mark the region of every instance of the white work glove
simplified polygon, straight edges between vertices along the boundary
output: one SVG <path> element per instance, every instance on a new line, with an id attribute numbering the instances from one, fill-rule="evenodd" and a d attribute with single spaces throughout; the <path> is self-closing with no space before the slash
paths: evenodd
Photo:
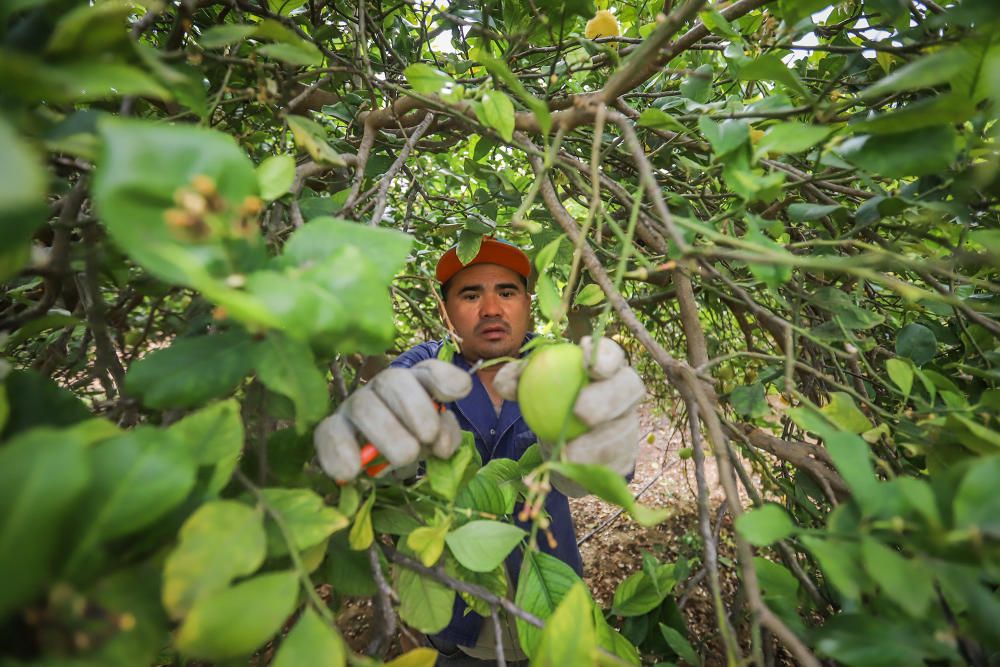
<path id="1" fill-rule="evenodd" d="M 320 465 L 329 476 L 339 481 L 351 480 L 361 472 L 360 444 L 366 440 L 371 442 L 395 470 L 415 463 L 430 453 L 441 458 L 450 458 L 461 442 L 461 430 L 455 416 L 448 410 L 441 411 L 435 403 L 450 403 L 468 395 L 472 387 L 472 378 L 468 373 L 449 363 L 430 358 L 408 369 L 388 368 L 379 373 L 373 380 L 346 399 L 334 414 L 321 421 L 314 431 L 314 443 Z"/>
<path id="2" fill-rule="evenodd" d="M 639 447 L 639 420 L 637 407 L 645 396 L 645 386 L 637 373 L 628 365 L 622 347 L 606 337 L 599 340 L 596 360 L 592 364 L 594 343 L 588 335 L 580 342 L 588 375 L 591 381 L 581 390 L 572 411 L 591 430 L 566 443 L 564 451 L 568 462 L 605 465 L 624 476 L 634 469 Z M 523 360 L 506 364 L 497 374 L 493 386 L 504 399 L 516 400 L 518 380 L 527 361 Z M 585 490 L 559 476 L 554 476 L 553 483 L 567 495 L 579 496 L 587 494 Z M 544 455 L 549 456 L 554 443 L 539 442 Z"/>

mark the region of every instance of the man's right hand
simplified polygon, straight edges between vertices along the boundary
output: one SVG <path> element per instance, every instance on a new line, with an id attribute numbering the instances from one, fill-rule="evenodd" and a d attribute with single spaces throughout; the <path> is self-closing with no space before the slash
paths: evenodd
<path id="1" fill-rule="evenodd" d="M 319 461 L 326 474 L 339 481 L 349 481 L 361 472 L 360 445 L 366 440 L 373 444 L 394 469 L 414 464 L 429 453 L 442 458 L 450 458 L 461 442 L 461 430 L 455 416 L 449 411 L 439 409 L 439 404 L 452 402 L 468 395 L 472 387 L 472 378 L 468 373 L 449 363 L 430 358 L 408 369 L 390 368 L 379 373 L 372 381 L 346 399 L 334 414 L 323 420 L 314 430 L 314 443 Z"/>

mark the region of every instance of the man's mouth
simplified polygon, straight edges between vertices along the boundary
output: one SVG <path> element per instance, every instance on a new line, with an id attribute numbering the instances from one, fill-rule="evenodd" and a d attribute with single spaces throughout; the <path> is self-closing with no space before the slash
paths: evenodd
<path id="1" fill-rule="evenodd" d="M 505 337 L 508 333 L 508 327 L 502 324 L 490 324 L 479 328 L 479 335 L 489 341 L 496 341 Z"/>

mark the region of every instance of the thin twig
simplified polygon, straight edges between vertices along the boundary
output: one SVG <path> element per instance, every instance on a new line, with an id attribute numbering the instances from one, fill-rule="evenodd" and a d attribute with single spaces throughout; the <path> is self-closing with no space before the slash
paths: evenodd
<path id="1" fill-rule="evenodd" d="M 434 114 L 428 112 L 418 126 L 414 129 L 394 162 L 382 178 L 376 199 L 375 209 L 369 222 L 370 226 L 377 226 L 381 220 L 387 205 L 388 191 L 395 176 L 403 166 L 414 146 L 434 120 Z"/>
<path id="2" fill-rule="evenodd" d="M 385 579 L 381 566 L 379 548 L 377 544 L 373 542 L 367 550 L 371 571 L 377 587 L 376 609 L 382 622 L 376 634 L 369 643 L 365 653 L 370 656 L 384 657 L 391 644 L 392 639 L 395 635 L 397 626 L 396 614 L 391 603 L 396 595 Z"/>

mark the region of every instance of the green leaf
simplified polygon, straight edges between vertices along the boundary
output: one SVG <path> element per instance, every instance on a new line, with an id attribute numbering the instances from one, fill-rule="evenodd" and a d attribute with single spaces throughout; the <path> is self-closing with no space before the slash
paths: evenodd
<path id="1" fill-rule="evenodd" d="M 3 432 L 5 439 L 36 427 L 46 427 L 53 428 L 72 425 L 89 419 L 92 415 L 86 405 L 72 393 L 36 371 L 14 369 L 7 374 L 4 384 L 10 409 L 8 422 Z"/>
<path id="2" fill-rule="evenodd" d="M 755 278 L 763 282 L 768 286 L 774 288 L 779 287 L 790 279 L 792 274 L 791 266 L 782 260 L 790 257 L 790 253 L 783 247 L 760 230 L 760 222 L 748 216 L 747 221 L 747 230 L 744 239 L 760 247 L 761 251 L 764 255 L 764 261 L 758 263 L 754 262 L 748 263 L 748 267 Z"/>
<path id="3" fill-rule="evenodd" d="M 185 655 L 202 660 L 219 661 L 248 655 L 277 633 L 296 606 L 299 581 L 297 572 L 291 571 L 263 574 L 231 587 L 200 598 L 182 623 L 175 640 L 177 648 Z"/>
<path id="4" fill-rule="evenodd" d="M 152 76 L 141 69 L 122 63 L 91 61 L 80 63 L 63 64 L 48 69 L 42 73 L 42 77 L 47 77 L 59 87 L 55 96 L 56 100 L 75 103 L 94 102 L 130 95 L 155 98 L 169 102 L 172 98 L 170 91 L 161 84 Z"/>
<path id="5" fill-rule="evenodd" d="M 649 107 L 642 112 L 636 122 L 639 126 L 662 130 L 667 130 L 677 132 L 686 132 L 687 128 L 672 116 L 660 109 L 653 107 Z"/>
<path id="6" fill-rule="evenodd" d="M 857 434 L 863 433 L 872 428 L 871 423 L 861 410 L 856 406 L 852 397 L 844 392 L 831 392 L 829 396 L 830 400 L 828 404 L 822 407 L 820 411 L 828 420 L 841 430 Z"/>
<path id="7" fill-rule="evenodd" d="M 196 38 L 201 47 L 205 49 L 216 49 L 231 45 L 241 41 L 254 34 L 257 30 L 257 26 L 244 24 L 226 24 L 213 26 L 201 34 L 201 36 Z"/>
<path id="8" fill-rule="evenodd" d="M 895 350 L 897 355 L 910 359 L 918 366 L 922 366 L 933 359 L 936 353 L 937 341 L 935 334 L 928 328 L 920 324 L 912 323 L 905 326 L 898 331 L 896 337 Z"/>
<path id="9" fill-rule="evenodd" d="M 803 84 L 795 70 L 790 67 L 777 55 L 773 53 L 766 53 L 749 62 L 741 63 L 735 67 L 736 79 L 744 81 L 755 81 L 760 80 L 780 82 L 788 89 L 807 99 L 811 98 L 809 91 Z"/>
<path id="10" fill-rule="evenodd" d="M 765 135 L 756 144 L 755 153 L 758 157 L 771 153 L 779 154 L 798 153 L 809 149 L 821 142 L 830 134 L 831 129 L 823 126 L 818 126 L 797 122 L 784 122 L 769 127 Z"/>
<path id="11" fill-rule="evenodd" d="M 432 634 L 444 629 L 451 620 L 455 596 L 455 591 L 442 584 L 398 565 L 395 571 L 395 587 L 400 599 L 399 611 L 400 617 L 407 624 L 421 632 Z"/>
<path id="12" fill-rule="evenodd" d="M 866 504 L 878 494 L 878 483 L 875 476 L 869 453 L 869 445 L 860 437 L 851 433 L 839 432 L 824 436 L 826 441 L 826 447 L 834 464 L 860 503 Z"/>
<path id="13" fill-rule="evenodd" d="M 605 618 L 600 608 L 596 605 L 592 605 L 593 617 L 597 642 L 600 647 L 616 656 L 627 664 L 637 666 L 641 664 L 641 657 L 637 648 L 618 631 L 611 627 Z M 602 664 L 610 664 L 610 661 L 605 661 L 603 656 L 599 656 Z"/>
<path id="14" fill-rule="evenodd" d="M 252 349 L 253 364 L 261 381 L 270 389 L 289 398 L 295 407 L 297 433 L 305 433 L 311 426 L 329 414 L 329 399 L 327 383 L 323 374 L 317 369 L 311 349 L 308 345 L 278 333 L 271 333 Z"/>
<path id="15" fill-rule="evenodd" d="M 75 327 L 84 325 L 85 321 L 79 318 L 59 312 L 52 313 L 31 321 L 22 326 L 12 335 L 7 338 L 4 345 L 7 350 L 12 350 L 15 346 L 32 339 L 47 331 L 69 327 Z"/>
<path id="16" fill-rule="evenodd" d="M 483 94 L 479 104 L 473 107 L 477 117 L 482 123 L 496 130 L 501 137 L 508 142 L 512 142 L 512 135 L 515 125 L 515 112 L 514 107 L 509 97 L 499 90 L 491 90 Z"/>
<path id="17" fill-rule="evenodd" d="M 463 481 L 468 466 L 474 458 L 474 452 L 472 448 L 462 446 L 457 449 L 449 459 L 441 459 L 435 456 L 431 456 L 426 459 L 427 478 L 433 491 L 449 501 L 454 500 L 459 488 Z"/>
<path id="18" fill-rule="evenodd" d="M 310 489 L 300 488 L 293 489 L 277 488 L 267 488 L 260 491 L 271 510 L 279 515 L 296 549 L 302 551 L 319 544 L 335 532 L 347 527 L 350 521 L 334 508 L 325 505 L 322 497 Z M 268 542 L 267 557 L 283 556 L 289 553 L 289 547 L 282 532 L 273 518 L 269 516 L 265 524 Z"/>
<path id="19" fill-rule="evenodd" d="M 473 476 L 460 491 L 455 501 L 456 507 L 467 508 L 499 516 L 507 515 L 512 513 L 521 482 L 522 473 L 518 463 L 509 459 L 498 458 L 490 461 Z"/>
<path id="20" fill-rule="evenodd" d="M 135 10 L 125 2 L 105 2 L 94 5 L 80 5 L 62 14 L 49 37 L 45 51 L 48 56 L 67 56 L 79 58 L 88 55 L 112 52 L 128 41 L 127 19 Z"/>
<path id="21" fill-rule="evenodd" d="M 615 590 L 612 605 L 612 614 L 625 617 L 640 616 L 649 612 L 658 607 L 672 591 L 677 582 L 675 576 L 675 566 L 671 564 L 658 564 L 651 574 L 645 571 L 635 572 L 620 583 Z"/>
<path id="22" fill-rule="evenodd" d="M 862 121 L 850 124 L 847 129 L 856 134 L 887 134 L 907 132 L 938 125 L 963 122 L 974 115 L 976 105 L 967 94 L 950 93 L 911 102 L 900 108 L 887 113 L 872 115 Z"/>
<path id="23" fill-rule="evenodd" d="M 300 149 L 304 149 L 316 162 L 341 167 L 345 167 L 346 163 L 339 153 L 330 146 L 327 140 L 326 129 L 318 123 L 306 117 L 297 115 L 289 115 L 286 119 L 296 144 Z"/>
<path id="24" fill-rule="evenodd" d="M 766 503 L 738 516 L 735 522 L 736 529 L 752 544 L 756 546 L 766 546 L 795 534 L 798 529 L 786 512 L 781 506 L 771 503 Z"/>
<path id="25" fill-rule="evenodd" d="M 422 525 L 411 510 L 395 507 L 387 507 L 374 510 L 372 516 L 374 529 L 376 532 L 404 536 L 408 534 Z"/>
<path id="26" fill-rule="evenodd" d="M 950 82 L 969 68 L 969 53 L 958 47 L 953 47 L 925 55 L 900 67 L 862 92 L 860 98 L 868 100 L 898 92 L 921 88 L 926 88 Z"/>
<path id="27" fill-rule="evenodd" d="M 778 5 L 780 15 L 790 25 L 794 25 L 804 18 L 808 17 L 831 4 L 833 0 L 779 0 Z"/>
<path id="28" fill-rule="evenodd" d="M 720 158 L 747 144 L 749 137 L 748 124 L 743 120 L 726 120 L 721 123 L 717 123 L 706 115 L 700 115 L 698 122 L 699 128 L 710 144 L 716 156 Z"/>
<path id="29" fill-rule="evenodd" d="M 872 580 L 876 581 L 885 594 L 895 602 L 910 616 L 917 619 L 924 618 L 928 607 L 936 596 L 933 583 L 934 579 L 933 573 L 919 562 L 905 558 L 894 549 L 886 546 L 873 537 L 863 536 L 861 544 L 861 553 L 865 568 Z"/>
<path id="30" fill-rule="evenodd" d="M 408 66 L 403 72 L 407 80 L 415 91 L 422 94 L 438 94 L 443 90 L 447 91 L 455 85 L 454 80 L 448 75 L 424 63 L 416 63 Z"/>
<path id="31" fill-rule="evenodd" d="M 854 544 L 811 536 L 804 535 L 799 538 L 804 545 L 812 554 L 819 564 L 826 578 L 844 598 L 851 600 L 858 600 L 863 589 L 867 588 L 868 580 L 860 564 L 860 547 Z"/>
<path id="32" fill-rule="evenodd" d="M 372 574 L 368 553 L 364 551 L 357 551 L 350 549 L 347 534 L 343 532 L 338 532 L 331 537 L 327 550 L 327 555 L 323 572 L 326 577 L 326 581 L 338 592 L 344 595 L 369 597 L 375 595 L 378 589 Z"/>
<path id="33" fill-rule="evenodd" d="M 592 493 L 611 503 L 626 509 L 635 521 L 644 526 L 652 526 L 664 521 L 672 513 L 666 508 L 651 508 L 637 503 L 623 478 L 605 466 L 569 463 L 550 463 L 551 469 L 579 484 Z"/>
<path id="34" fill-rule="evenodd" d="M 233 579 L 253 574 L 264 561 L 266 553 L 266 537 L 261 512 L 235 501 L 211 501 L 201 506 L 186 520 L 179 533 L 179 542 L 167 557 L 164 565 L 162 599 L 164 606 L 174 620 L 183 617 L 197 600 L 224 589 Z"/>
<path id="35" fill-rule="evenodd" d="M 741 40 L 742 36 L 724 16 L 719 11 L 710 8 L 699 13 L 698 15 L 705 27 L 715 34 L 734 40 Z"/>
<path id="36" fill-rule="evenodd" d="M 711 94 L 711 90 L 714 74 L 712 66 L 708 64 L 702 64 L 686 77 L 679 87 L 680 93 L 685 97 L 693 101 L 704 104 L 709 100 Z"/>
<path id="37" fill-rule="evenodd" d="M 152 559 L 133 566 L 122 566 L 100 580 L 86 592 L 87 600 L 93 607 L 101 609 L 106 618 L 128 619 L 130 629 L 108 633 L 94 650 L 86 652 L 86 658 L 68 661 L 75 667 L 126 667 L 130 665 L 151 665 L 156 663 L 169 629 L 168 620 L 159 601 L 160 578 L 158 569 L 159 563 Z"/>
<path id="38" fill-rule="evenodd" d="M 481 586 L 501 597 L 508 597 L 508 577 L 506 567 L 502 564 L 489 572 L 481 573 L 472 571 L 462 566 L 450 552 L 446 552 L 445 565 L 446 572 L 451 576 L 462 581 Z M 490 604 L 478 597 L 469 593 L 459 592 L 460 597 L 468 607 L 485 618 L 489 617 L 493 612 Z"/>
<path id="39" fill-rule="evenodd" d="M 460 234 L 457 246 L 456 253 L 459 260 L 463 265 L 468 265 L 480 252 L 483 237 L 480 233 L 467 230 L 463 230 Z"/>
<path id="40" fill-rule="evenodd" d="M 560 234 L 553 240 L 549 242 L 538 251 L 534 259 L 534 263 L 540 275 L 544 273 L 554 260 L 559 250 L 561 243 L 565 236 L 564 234 Z"/>
<path id="41" fill-rule="evenodd" d="M 540 552 L 528 550 L 524 554 L 514 604 L 544 620 L 549 618 L 572 587 L 581 581 L 572 568 L 555 557 Z M 533 656 L 542 631 L 517 617 L 515 621 L 520 644 L 526 655 Z"/>
<path id="42" fill-rule="evenodd" d="M 278 199 L 289 191 L 294 181 L 295 175 L 295 158 L 289 155 L 272 155 L 261 162 L 256 171 L 262 198 L 266 201 L 272 201 Z"/>
<path id="43" fill-rule="evenodd" d="M 298 44 L 274 43 L 258 47 L 257 52 L 262 55 L 291 65 L 307 67 L 321 65 L 323 61 L 323 53 L 316 47 L 305 40 Z"/>
<path id="44" fill-rule="evenodd" d="M 0 450 L 0 505 L 4 508 L 0 518 L 0 571 L 3 575 L 4 585 L 0 587 L 0 619 L 6 619 L 7 615 L 32 599 L 43 590 L 54 573 L 55 558 L 61 553 L 60 542 L 69 519 L 90 478 L 91 472 L 84 444 L 70 434 L 51 429 L 35 429 L 6 442 Z"/>
<path id="45" fill-rule="evenodd" d="M 957 154 L 956 131 L 947 124 L 912 131 L 890 134 L 855 136 L 844 141 L 836 149 L 845 160 L 873 174 L 890 178 L 901 178 L 909 176 L 920 176 L 948 171 Z"/>
<path id="46" fill-rule="evenodd" d="M 195 465 L 184 446 L 168 432 L 146 427 L 139 427 L 120 436 L 100 443 L 89 452 L 90 466 L 93 472 L 93 478 L 78 506 L 78 523 L 81 534 L 66 569 L 71 579 L 88 570 L 88 560 L 99 543 L 130 534 L 155 522 L 184 500 L 195 483 Z"/>
<path id="47" fill-rule="evenodd" d="M 193 407 L 209 400 L 232 392 L 250 370 L 254 343 L 244 331 L 238 329 L 215 335 L 176 339 L 169 347 L 155 350 L 133 364 L 126 377 L 126 391 L 139 397 L 145 405 L 152 408 Z"/>
<path id="48" fill-rule="evenodd" d="M 564 667 L 568 665 L 593 665 L 597 655 L 597 645 L 591 609 L 592 604 L 585 585 L 581 582 L 576 582 L 560 602 L 554 613 L 547 620 L 531 661 L 532 666 L 545 667 Z"/>
<path id="49" fill-rule="evenodd" d="M 299 667 L 306 665 L 317 667 L 344 667 L 346 663 L 346 650 L 344 642 L 336 628 L 322 620 L 311 607 L 307 607 L 291 630 L 281 643 L 272 663 L 272 667 Z"/>
<path id="50" fill-rule="evenodd" d="M 491 74 L 505 84 L 534 114 L 544 136 L 548 136 L 552 124 L 551 115 L 545 102 L 535 97 L 526 89 L 521 81 L 514 75 L 503 61 L 491 55 L 484 49 L 480 48 L 470 52 L 470 56 L 484 65 Z M 589 0 L 585 0 L 585 4 L 590 4 Z M 592 11 L 585 15 L 589 16 L 594 12 Z"/>
<path id="51" fill-rule="evenodd" d="M 551 277 L 546 273 L 540 273 L 537 278 L 535 287 L 539 309 L 544 317 L 553 322 L 557 322 L 561 320 L 565 314 L 563 311 L 562 296 L 560 291 Z"/>
<path id="52" fill-rule="evenodd" d="M 450 519 L 439 524 L 415 528 L 406 538 L 406 546 L 416 554 L 424 565 L 429 567 L 437 563 L 444 551 L 446 536 L 451 524 Z"/>
<path id="53" fill-rule="evenodd" d="M 372 227 L 337 218 L 322 216 L 314 219 L 291 235 L 284 248 L 282 259 L 283 265 L 300 267 L 314 263 L 320 263 L 328 259 L 344 246 L 352 246 L 376 260 L 373 264 L 377 279 L 384 289 L 402 268 L 408 257 L 413 238 L 396 230 Z"/>
<path id="54" fill-rule="evenodd" d="M 843 206 L 838 204 L 823 205 L 803 203 L 793 203 L 787 208 L 789 219 L 794 222 L 808 222 L 818 220 L 830 215 L 841 213 L 845 210 Z"/>
<path id="55" fill-rule="evenodd" d="M 574 305 L 587 307 L 596 305 L 604 301 L 605 296 L 603 291 L 598 284 L 591 283 L 584 286 L 577 294 L 574 300 Z"/>
<path id="56" fill-rule="evenodd" d="M 475 572 L 488 572 L 494 570 L 521 541 L 526 535 L 525 531 L 511 524 L 497 521 L 483 520 L 474 520 L 447 534 L 446 542 L 453 555 L 466 568 Z"/>
<path id="57" fill-rule="evenodd" d="M 216 466 L 208 487 L 209 493 L 217 493 L 228 481 L 242 453 L 244 441 L 244 433 L 239 404 L 234 398 L 208 406 L 169 426 L 168 432 L 181 442 L 194 462 L 201 466 Z"/>
<path id="58" fill-rule="evenodd" d="M 729 399 L 734 411 L 740 415 L 751 419 L 762 417 L 770 413 L 770 408 L 767 402 L 763 385 L 759 382 L 754 382 L 753 384 L 734 388 Z"/>
<path id="59" fill-rule="evenodd" d="M 0 384 L 0 432 L 2 432 L 8 421 L 10 414 L 10 405 L 7 394 L 6 386 Z"/>
<path id="60" fill-rule="evenodd" d="M 682 634 L 675 629 L 663 623 L 659 623 L 659 628 L 665 640 L 674 652 L 687 663 L 693 667 L 697 667 L 702 664 L 699 656 L 690 643 Z"/>
<path id="61" fill-rule="evenodd" d="M 349 533 L 349 543 L 352 550 L 365 550 L 371 545 L 374 539 L 374 533 L 371 515 L 375 498 L 375 494 L 373 490 L 369 495 L 356 514 Z"/>
<path id="62" fill-rule="evenodd" d="M 1000 479 L 1000 456 L 991 456 L 977 459 L 963 478 L 956 493 L 954 503 L 954 518 L 956 528 L 975 528 L 981 532 L 994 538 L 1000 535 L 1000 495 L 996 492 Z"/>
<path id="63" fill-rule="evenodd" d="M 787 568 L 774 562 L 761 557 L 754 557 L 753 561 L 758 580 L 767 600 L 784 600 L 797 607 L 797 599 L 799 587 L 799 582 Z"/>
<path id="64" fill-rule="evenodd" d="M 42 166 L 40 157 L 28 143 L 19 138 L 5 119 L 0 118 L 0 153 L 5 157 L 0 163 L 0 235 L 4 240 L 3 247 L 0 251 L 0 282 L 18 273 L 28 258 L 28 248 L 34 231 L 46 219 L 46 197 L 48 176 Z"/>

